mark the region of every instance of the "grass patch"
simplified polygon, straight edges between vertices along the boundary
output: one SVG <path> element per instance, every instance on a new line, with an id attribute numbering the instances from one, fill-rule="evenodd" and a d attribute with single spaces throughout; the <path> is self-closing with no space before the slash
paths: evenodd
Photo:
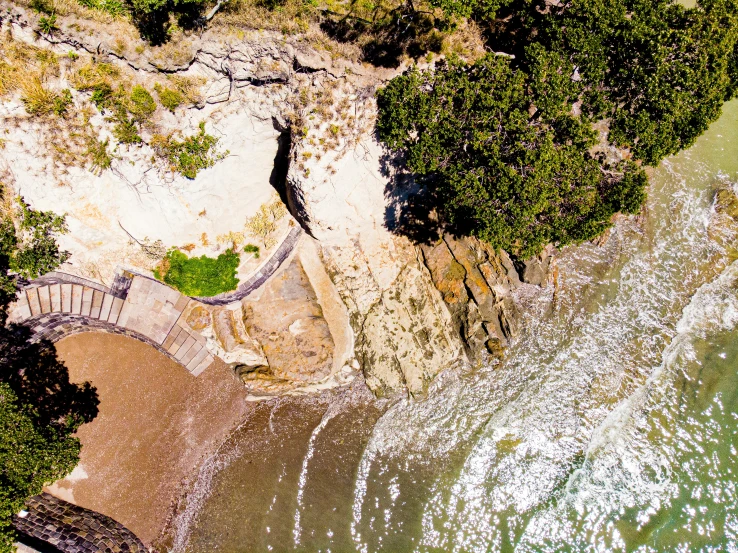
<path id="1" fill-rule="evenodd" d="M 247 244 L 244 248 L 243 251 L 247 253 L 252 253 L 254 254 L 254 258 L 259 259 L 260 255 L 259 247 L 255 245 L 251 244 Z"/>
<path id="2" fill-rule="evenodd" d="M 239 282 L 235 275 L 240 261 L 239 255 L 229 250 L 215 258 L 210 258 L 204 255 L 198 258 L 190 258 L 184 253 L 178 250 L 171 250 L 167 254 L 161 264 L 153 271 L 156 278 L 175 288 L 184 294 L 189 296 L 208 297 L 235 290 Z"/>
<path id="3" fill-rule="evenodd" d="M 166 88 L 157 83 L 154 87 L 158 95 L 160 103 L 167 109 L 172 112 L 184 102 L 185 98 L 178 90 L 174 90 L 170 88 Z"/>
<path id="4" fill-rule="evenodd" d="M 130 101 L 127 107 L 133 118 L 140 123 L 145 121 L 156 111 L 156 102 L 149 92 L 142 86 L 138 85 L 133 87 L 130 97 Z"/>

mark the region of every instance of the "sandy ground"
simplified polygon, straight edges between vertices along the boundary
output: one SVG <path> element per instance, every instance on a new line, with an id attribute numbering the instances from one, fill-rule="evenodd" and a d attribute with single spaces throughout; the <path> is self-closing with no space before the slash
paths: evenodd
<path id="1" fill-rule="evenodd" d="M 246 401 L 246 390 L 224 363 L 216 362 L 197 378 L 191 376 L 185 369 L 143 343 L 121 336 L 89 333 L 69 337 L 57 344 L 59 356 L 69 367 L 71 381 L 90 381 L 97 389 L 100 401 L 99 414 L 94 421 L 83 426 L 78 433 L 83 445 L 79 466 L 66 479 L 56 483 L 49 491 L 62 498 L 113 517 L 133 531 L 145 542 L 150 544 L 158 537 L 167 520 L 171 505 L 184 490 L 186 480 L 207 456 L 211 455 L 236 425 L 254 408 L 254 404 Z"/>

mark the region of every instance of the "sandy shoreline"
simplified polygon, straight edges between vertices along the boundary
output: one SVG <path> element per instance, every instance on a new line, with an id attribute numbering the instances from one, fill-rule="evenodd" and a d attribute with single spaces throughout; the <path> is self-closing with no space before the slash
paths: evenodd
<path id="1" fill-rule="evenodd" d="M 83 446 L 79 465 L 72 474 L 52 486 L 49 491 L 62 498 L 113 517 L 133 531 L 148 545 L 155 542 L 165 526 L 173 503 L 183 492 L 188 480 L 207 456 L 211 455 L 255 405 L 246 400 L 247 394 L 243 385 L 225 365 L 218 361 L 197 378 L 193 377 L 179 365 L 144 344 L 122 336 L 102 334 L 82 334 L 67 338 L 57 344 L 59 356 L 69 368 L 71 381 L 89 380 L 97 388 L 100 400 L 100 412 L 94 421 L 83 426 L 78 433 Z"/>

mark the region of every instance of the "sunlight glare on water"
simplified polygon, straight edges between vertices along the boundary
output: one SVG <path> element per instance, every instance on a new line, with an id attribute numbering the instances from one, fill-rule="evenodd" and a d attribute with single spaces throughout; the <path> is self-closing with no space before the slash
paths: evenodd
<path id="1" fill-rule="evenodd" d="M 693 148 L 663 162 L 650 176 L 649 200 L 641 217 L 619 219 L 605 244 L 571 247 L 557 254 L 558 287 L 523 286 L 516 296 L 525 314 L 524 329 L 507 351 L 501 366 L 441 373 L 423 400 L 401 400 L 382 413 L 363 399 L 359 408 L 348 402 L 339 409 L 295 400 L 290 409 L 264 406 L 285 430 L 263 435 L 264 447 L 254 445 L 254 431 L 234 436 L 216 471 L 194 487 L 202 499 L 178 530 L 178 551 L 335 551 L 386 552 L 697 551 L 738 551 L 738 518 L 735 486 L 738 406 L 738 282 L 736 223 L 714 209 L 715 191 L 722 187 L 734 187 L 738 176 L 738 101 L 726 104 L 723 115 Z"/>

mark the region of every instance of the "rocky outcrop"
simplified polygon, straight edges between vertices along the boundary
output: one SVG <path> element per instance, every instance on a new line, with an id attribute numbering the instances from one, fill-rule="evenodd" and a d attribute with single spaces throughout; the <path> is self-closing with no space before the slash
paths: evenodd
<path id="1" fill-rule="evenodd" d="M 293 259 L 288 266 L 265 285 L 255 297 L 249 297 L 243 300 L 243 314 L 242 323 L 246 332 L 261 345 L 265 361 L 260 365 L 236 365 L 236 371 L 252 393 L 260 395 L 272 395 L 325 381 L 332 374 L 335 345 L 321 306 L 299 259 Z"/>
<path id="2" fill-rule="evenodd" d="M 67 210 L 73 233 L 63 246 L 73 252 L 76 265 L 67 269 L 94 277 L 121 263 L 147 271 L 150 260 L 136 258 L 131 236 L 161 240 L 166 247 L 188 245 L 194 255 L 215 254 L 214 238 L 242 228 L 244 218 L 257 210 L 276 186 L 287 197 L 293 215 L 316 240 L 316 264 L 328 271 L 317 295 L 307 267 L 296 257 L 258 292 L 238 304 L 226 306 L 207 305 L 186 314 L 185 324 L 208 339 L 208 347 L 232 366 L 255 395 L 270 395 L 312 387 L 358 364 L 369 386 L 380 396 L 404 390 L 421 394 L 439 371 L 458 362 L 482 363 L 499 353 L 519 329 L 515 292 L 523 283 L 542 285 L 547 281 L 549 253 L 517 265 L 503 252 L 496 252 L 477 240 L 445 236 L 433 243 L 417 243 L 391 226 L 391 219 L 411 198 L 397 192 L 395 170 L 374 135 L 375 89 L 392 74 L 331 58 L 294 38 L 261 33 L 239 38 L 204 35 L 183 45 L 181 56 L 162 56 L 163 51 L 115 52 L 105 41 L 78 34 L 72 22 L 60 18 L 60 32 L 42 39 L 64 54 L 69 46 L 111 59 L 137 75 L 175 72 L 203 82 L 201 104 L 174 113 L 157 111 L 161 132 L 195 128 L 202 118 L 230 155 L 192 180 L 174 176 L 150 165 L 151 151 L 146 145 L 120 153 L 112 162 L 111 170 L 96 176 L 80 167 L 73 169 L 74 188 L 40 186 L 51 171 L 22 147 L 32 133 L 40 130 L 24 120 L 8 141 L 4 157 L 24 160 L 30 167 L 15 184 L 37 208 Z M 276 180 L 277 138 L 291 136 L 285 190 Z M 5 25 L 31 39 L 33 15 L 19 10 L 5 17 Z M 338 303 L 347 313 L 327 318 L 324 308 L 328 287 Z M 106 122 L 101 117 L 92 121 L 102 139 L 111 134 Z M 23 110 L 17 102 L 3 109 L 14 114 Z M 75 101 L 88 102 L 87 97 L 74 91 Z M 336 323 L 345 315 L 351 325 Z"/>
<path id="3" fill-rule="evenodd" d="M 350 247 L 329 247 L 322 250 L 323 258 L 327 268 L 349 310 L 352 326 L 356 335 L 355 351 L 368 385 L 377 395 L 385 395 L 405 389 L 412 394 L 421 393 L 436 374 L 459 359 L 463 351 L 461 341 L 451 329 L 451 319 L 439 292 L 435 288 L 419 253 L 407 239 L 396 238 L 377 250 L 374 244 L 365 244 L 358 240 Z"/>
<path id="4" fill-rule="evenodd" d="M 444 301 L 452 316 L 454 328 L 464 342 L 467 354 L 474 363 L 485 362 L 488 354 L 497 355 L 518 330 L 518 310 L 511 295 L 520 285 L 520 279 L 512 261 L 504 251 L 496 252 L 486 244 L 473 238 L 459 239 L 446 235 L 433 245 L 424 245 L 420 247 L 425 262 L 431 273 L 434 285 L 442 294 Z"/>

